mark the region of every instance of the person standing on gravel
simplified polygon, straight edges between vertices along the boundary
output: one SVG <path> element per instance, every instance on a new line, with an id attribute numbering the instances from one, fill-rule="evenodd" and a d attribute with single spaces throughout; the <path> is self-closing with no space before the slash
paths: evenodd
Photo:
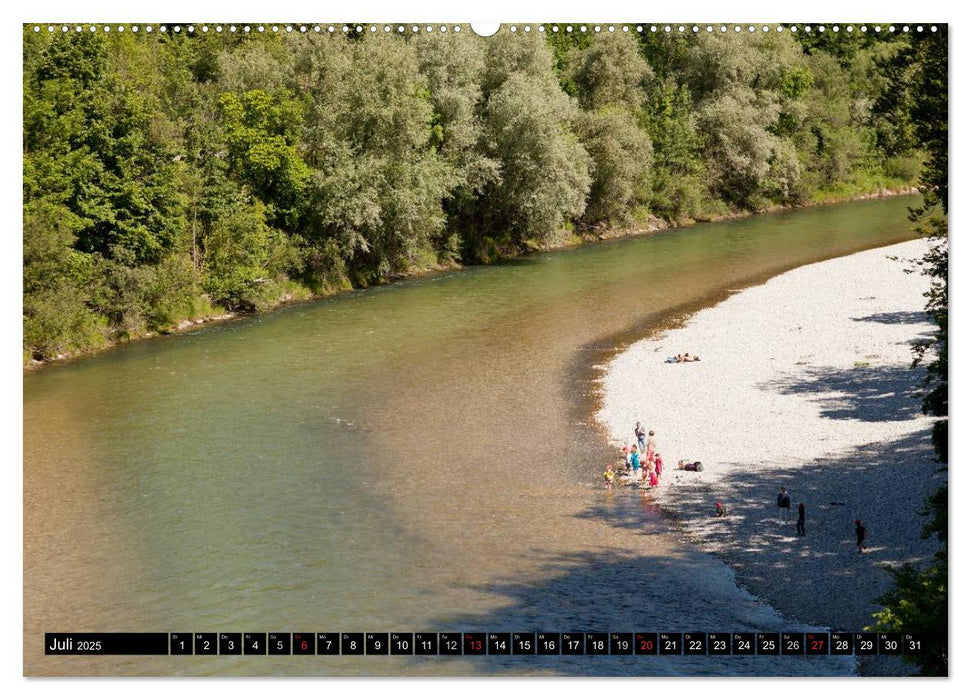
<path id="1" fill-rule="evenodd" d="M 777 496 L 777 504 L 780 524 L 785 522 L 789 522 L 791 513 L 790 509 L 791 501 L 790 495 L 788 494 L 785 486 L 782 486 L 778 495 Z M 783 514 L 785 517 L 784 522 L 783 520 Z"/>
<path id="2" fill-rule="evenodd" d="M 801 536 L 805 536 L 805 505 L 801 501 L 798 505 L 797 516 L 797 524 L 796 522 L 797 535 Z"/>
<path id="3" fill-rule="evenodd" d="M 867 536 L 867 530 L 863 525 L 861 520 L 857 519 L 855 522 L 855 528 L 857 547 L 861 555 L 866 548 L 864 541 Z"/>

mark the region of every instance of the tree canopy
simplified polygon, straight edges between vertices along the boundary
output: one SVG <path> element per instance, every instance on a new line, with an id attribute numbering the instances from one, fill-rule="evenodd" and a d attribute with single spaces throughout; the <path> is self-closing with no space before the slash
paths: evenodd
<path id="1" fill-rule="evenodd" d="M 150 331 L 164 331 L 185 318 L 217 311 L 265 309 L 282 300 L 381 282 L 411 271 L 449 264 L 485 262 L 611 228 L 676 223 L 915 184 L 922 167 L 928 191 L 946 199 L 946 163 L 923 159 L 945 136 L 923 116 L 940 111 L 929 88 L 896 95 L 894 86 L 932 84 L 941 77 L 916 67 L 923 48 L 912 36 L 872 35 L 845 41 L 798 33 L 666 35 L 662 33 L 567 31 L 565 26 L 545 25 L 546 30 L 481 38 L 471 33 L 177 33 L 24 32 L 24 358 L 48 359 Z"/>

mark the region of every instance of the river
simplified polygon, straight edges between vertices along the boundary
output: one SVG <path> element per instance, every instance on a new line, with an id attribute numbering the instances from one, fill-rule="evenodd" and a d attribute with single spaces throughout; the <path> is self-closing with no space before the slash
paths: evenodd
<path id="1" fill-rule="evenodd" d="M 192 332 L 141 342 L 24 376 L 24 673 L 30 675 L 482 675 L 847 674 L 853 666 L 838 658 L 604 657 L 52 657 L 42 655 L 44 631 L 274 632 L 549 631 L 783 631 L 806 629 L 736 588 L 730 568 L 683 542 L 647 496 L 599 488 L 603 466 L 612 455 L 594 415 L 598 366 L 626 345 L 752 284 L 799 265 L 914 238 L 906 209 L 917 197 L 896 197 L 776 213 L 594 244 L 358 291 Z"/>

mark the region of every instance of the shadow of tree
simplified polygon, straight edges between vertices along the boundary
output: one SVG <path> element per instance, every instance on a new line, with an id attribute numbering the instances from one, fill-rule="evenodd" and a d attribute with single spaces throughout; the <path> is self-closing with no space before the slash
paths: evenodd
<path id="1" fill-rule="evenodd" d="M 821 415 L 836 420 L 853 420 L 875 422 L 912 420 L 920 416 L 920 402 L 921 390 L 919 385 L 924 373 L 904 370 L 898 366 L 869 367 L 860 365 L 850 368 L 841 367 L 809 368 L 785 378 L 760 384 L 760 388 L 779 392 L 783 394 L 820 395 L 814 400 L 821 405 Z"/>
<path id="2" fill-rule="evenodd" d="M 919 537 L 923 520 L 918 511 L 943 478 L 924 429 L 890 442 L 866 445 L 840 456 L 827 456 L 799 465 L 774 465 L 755 472 L 740 464 L 727 464 L 725 476 L 718 482 L 706 483 L 693 474 L 676 472 L 666 497 L 675 501 L 682 533 L 707 551 L 717 553 L 734 568 L 740 584 L 758 594 L 759 598 L 805 622 L 845 630 L 857 630 L 872 622 L 871 614 L 879 608 L 872 602 L 892 583 L 884 565 L 928 561 L 935 551 L 935 543 Z M 792 521 L 780 525 L 774 500 L 780 486 L 785 485 L 793 498 Z M 869 532 L 866 555 L 856 553 L 853 520 L 862 519 Z M 806 503 L 806 537 L 796 537 L 795 523 L 797 503 Z M 714 502 L 721 501 L 729 511 L 725 518 L 714 517 Z M 613 523 L 618 527 L 631 527 L 625 517 Z M 596 517 L 596 513 L 585 513 L 582 517 Z"/>
<path id="3" fill-rule="evenodd" d="M 702 554 L 629 556 L 611 552 L 586 552 L 550 560 L 532 582 L 498 582 L 474 589 L 505 597 L 510 603 L 479 615 L 438 619 L 436 629 L 466 632 L 566 632 L 803 631 L 820 628 L 783 621 L 774 611 L 735 588 L 731 573 Z M 668 675 L 853 675 L 855 668 L 852 659 L 831 657 L 612 656 L 463 656 L 463 660 L 485 673 L 517 675 L 558 674 L 591 676 Z"/>
<path id="4" fill-rule="evenodd" d="M 923 430 L 893 440 L 865 445 L 840 456 L 825 456 L 802 464 L 774 465 L 756 473 L 739 464 L 715 465 L 726 470 L 725 478 L 714 484 L 699 481 L 700 474 L 671 471 L 665 473 L 667 497 L 675 500 L 680 535 L 730 563 L 731 571 L 689 546 L 676 553 L 621 552 L 606 542 L 603 550 L 553 557 L 537 550 L 531 558 L 542 563 L 532 581 L 497 581 L 474 589 L 509 601 L 483 613 L 437 618 L 435 629 L 465 632 L 575 632 L 794 631 L 827 628 L 855 631 L 872 622 L 873 600 L 891 584 L 884 565 L 930 559 L 935 543 L 920 539 L 921 516 L 916 512 L 943 477 Z M 504 675 L 636 676 L 721 676 L 852 675 L 856 668 L 853 660 L 839 657 L 543 656 L 463 656 L 461 661 L 480 673 Z M 649 530 L 657 509 L 653 495 L 631 491 L 625 497 L 606 500 L 578 513 L 577 518 L 605 520 L 616 528 Z M 793 521 L 780 525 L 774 501 L 780 485 L 785 485 L 794 498 Z M 855 547 L 853 520 L 860 517 L 869 529 L 868 552 L 860 556 Z M 807 505 L 807 536 L 795 536 L 795 504 L 801 501 Z M 450 661 L 434 657 L 415 661 L 427 672 Z M 728 505 L 727 517 L 712 517 L 716 499 Z M 786 621 L 764 603 L 782 610 L 800 623 Z M 888 497 L 887 483 L 900 485 Z"/>
<path id="5" fill-rule="evenodd" d="M 665 531 L 673 531 L 674 523 L 670 521 L 670 516 L 661 509 L 654 497 L 654 489 L 644 489 L 619 482 L 612 487 L 614 493 L 611 499 L 603 499 L 576 514 L 575 517 L 584 519 L 605 521 L 616 527 L 642 532 L 646 535 L 658 534 Z"/>
<path id="6" fill-rule="evenodd" d="M 884 312 L 876 313 L 861 317 L 853 318 L 853 321 L 882 323 L 887 324 L 900 324 L 909 325 L 926 324 L 930 322 L 925 311 L 897 311 L 895 312 Z"/>

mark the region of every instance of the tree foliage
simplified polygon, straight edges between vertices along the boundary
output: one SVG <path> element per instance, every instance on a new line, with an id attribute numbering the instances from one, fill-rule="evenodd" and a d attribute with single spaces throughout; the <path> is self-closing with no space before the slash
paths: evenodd
<path id="1" fill-rule="evenodd" d="M 925 384 L 928 389 L 922 404 L 924 412 L 936 417 L 931 438 L 936 453 L 946 471 L 948 458 L 948 182 L 947 27 L 939 27 L 939 33 L 921 36 L 894 56 L 888 89 L 893 95 L 881 100 L 878 110 L 899 117 L 903 115 L 912 120 L 913 128 L 899 133 L 912 136 L 928 153 L 921 172 L 922 205 L 911 210 L 911 217 L 931 243 L 930 249 L 918 263 L 922 273 L 931 278 L 925 310 L 936 327 L 932 338 L 914 343 L 915 367 L 929 357 Z M 946 483 L 929 500 L 922 514 L 930 518 L 922 532 L 923 537 L 936 537 L 941 545 L 932 563 L 922 569 L 912 565 L 889 569 L 895 585 L 877 601 L 886 607 L 876 615 L 875 629 L 921 634 L 926 646 L 921 653 L 910 657 L 924 675 L 948 675 L 948 492 Z"/>
<path id="2" fill-rule="evenodd" d="M 486 40 L 469 32 L 441 34 L 301 33 L 24 33 L 24 354 L 42 360 L 170 326 L 212 308 L 263 309 L 290 295 L 380 282 L 409 271 L 451 261 L 480 262 L 556 243 L 564 232 L 645 225 L 651 219 L 680 222 L 914 182 L 923 151 L 947 138 L 924 117 L 942 108 L 930 86 L 942 76 L 916 67 L 930 48 L 909 37 L 859 37 L 847 42 L 785 34 L 727 35 L 575 31 L 548 24 L 545 32 L 503 32 Z M 946 161 L 928 161 L 927 190 L 946 197 Z"/>

